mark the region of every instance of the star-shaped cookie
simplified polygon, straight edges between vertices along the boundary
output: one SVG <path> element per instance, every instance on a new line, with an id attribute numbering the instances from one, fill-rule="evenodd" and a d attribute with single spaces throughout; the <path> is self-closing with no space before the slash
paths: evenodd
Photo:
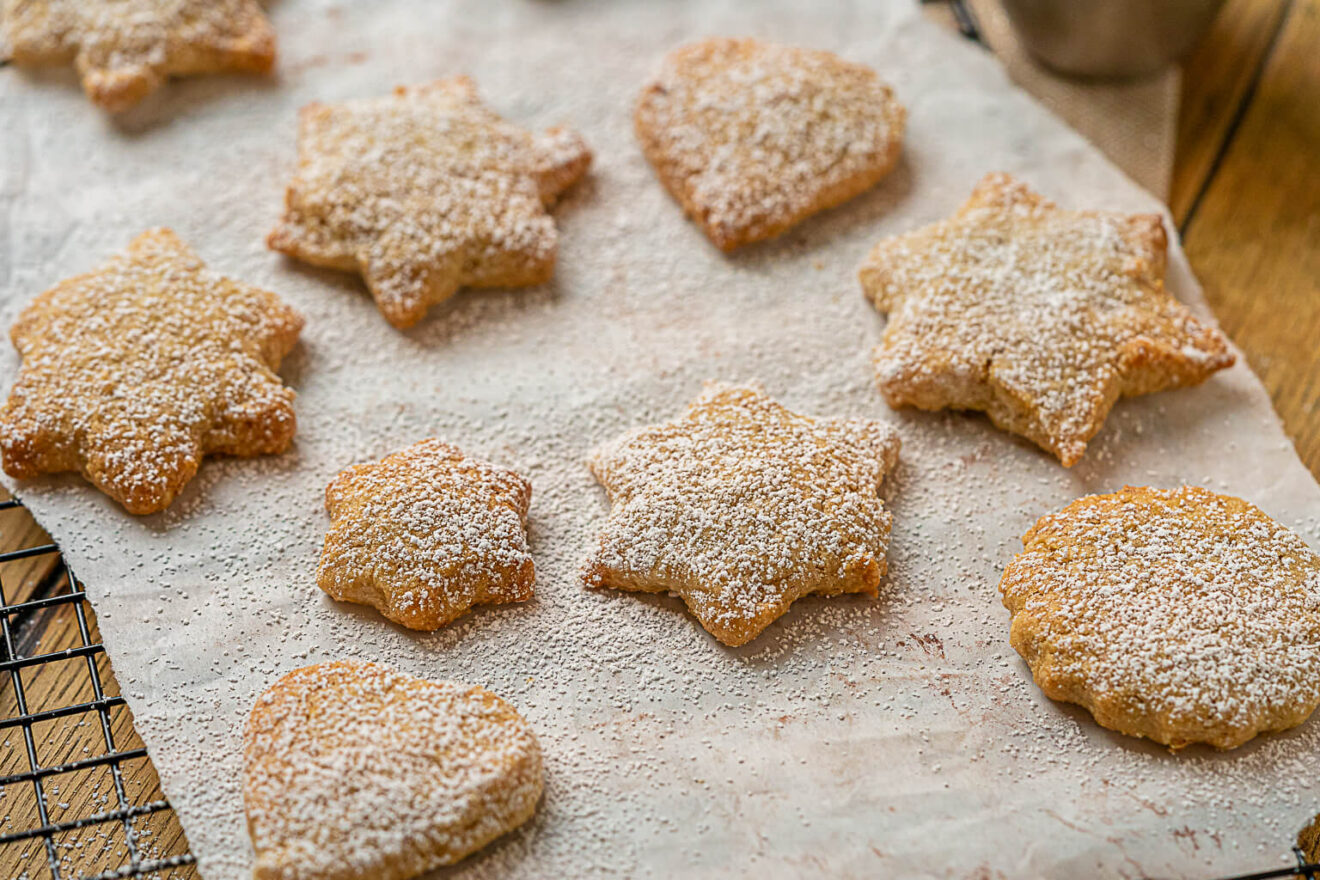
<path id="1" fill-rule="evenodd" d="M 532 818 L 543 788 L 543 757 L 533 730 L 511 705 L 483 688 L 450 681 L 436 682 L 415 678 L 381 664 L 341 660 L 300 668 L 282 677 L 256 700 L 243 736 L 243 799 L 255 856 L 253 880 L 405 880 L 458 861 Z"/>
<path id="2" fill-rule="evenodd" d="M 462 286 L 524 286 L 548 282 L 555 264 L 557 232 L 546 208 L 586 172 L 592 155 L 578 134 L 558 127 L 536 136 L 501 119 L 481 102 L 470 78 L 455 77 L 412 88 L 398 87 L 391 96 L 332 105 L 310 104 L 300 112 L 298 169 L 286 192 L 284 217 L 268 238 L 268 246 L 312 264 L 361 273 L 386 319 L 398 329 L 415 325 L 431 306 L 452 296 Z"/>
<path id="3" fill-rule="evenodd" d="M 1240 745 L 1259 733 L 1300 725 L 1320 703 L 1320 558 L 1296 535 L 1244 500 L 1189 486 L 1171 490 L 1127 487 L 1118 493 L 1080 498 L 1061 511 L 1041 518 L 1023 538 L 1024 550 L 1007 566 L 1000 583 L 1004 605 L 1012 611 L 1011 643 L 1031 668 L 1035 681 L 1048 697 L 1085 706 L 1102 726 L 1178 748 L 1201 741 L 1225 749 Z"/>
<path id="4" fill-rule="evenodd" d="M 862 287 L 878 309 L 889 313 L 888 326 L 874 356 L 879 387 L 891 406 L 984 410 L 997 426 L 1029 438 L 1070 466 L 1077 462 L 1118 398 L 1196 384 L 1235 361 L 1220 331 L 1195 319 L 1163 286 L 1166 240 L 1160 216 L 1062 210 L 1006 174 L 989 174 L 953 218 L 878 243 L 859 270 Z"/>
<path id="5" fill-rule="evenodd" d="M 534 570 L 524 527 L 532 486 L 518 474 L 465 456 L 457 447 L 429 438 L 371 464 L 356 465 L 339 473 L 326 489 L 326 504 L 332 523 L 325 540 L 317 577 L 320 588 L 335 599 L 373 606 L 392 621 L 417 630 L 435 630 L 467 612 L 474 604 L 497 604 L 523 601 L 533 596 Z"/>
<path id="6" fill-rule="evenodd" d="M 64 281 L 39 296 L 21 312 L 9 335 L 24 361 L 0 415 L 0 453 L 5 471 L 15 479 L 75 469 L 133 514 L 163 511 L 195 474 L 205 454 L 248 456 L 284 452 L 295 433 L 294 393 L 275 375 L 281 360 L 295 346 L 304 320 L 272 293 L 215 274 L 170 230 L 161 228 L 138 235 L 126 252 L 97 270 Z"/>
<path id="7" fill-rule="evenodd" d="M 589 465 L 610 496 L 612 508 L 597 550 L 584 568 L 587 585 L 645 592 L 677 592 L 705 628 L 730 647 L 747 643 L 785 612 L 794 600 L 809 594 L 863 593 L 874 596 L 887 567 L 886 548 L 892 520 L 877 494 L 882 478 L 896 463 L 900 442 L 884 423 L 863 419 L 806 417 L 787 410 L 755 386 L 709 384 L 684 415 L 672 422 L 632 430 L 592 451 Z"/>
<path id="8" fill-rule="evenodd" d="M 667 56 L 656 79 L 645 87 L 635 107 L 634 125 L 644 153 L 666 188 L 714 244 L 726 252 L 747 243 L 775 237 L 810 215 L 839 204 L 872 187 L 892 169 L 899 156 L 906 112 L 871 68 L 844 61 L 832 53 L 771 44 L 751 39 L 710 39 L 680 48 Z"/>
<path id="9" fill-rule="evenodd" d="M 276 37 L 257 0 L 3 0 L 0 22 L 14 63 L 33 66 L 74 63 L 88 97 L 105 109 L 114 112 L 126 110 L 163 84 L 167 77 L 229 71 L 266 73 L 274 66 Z"/>

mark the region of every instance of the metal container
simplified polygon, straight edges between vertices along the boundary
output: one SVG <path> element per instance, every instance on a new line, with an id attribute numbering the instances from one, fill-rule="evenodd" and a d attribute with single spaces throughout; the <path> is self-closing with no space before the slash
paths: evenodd
<path id="1" fill-rule="evenodd" d="M 1065 74 L 1100 77 L 1132 77 L 1154 73 L 1181 57 L 1197 42 L 1209 26 L 1224 0 L 1002 0 L 1004 9 L 1024 47 L 1048 67 Z"/>

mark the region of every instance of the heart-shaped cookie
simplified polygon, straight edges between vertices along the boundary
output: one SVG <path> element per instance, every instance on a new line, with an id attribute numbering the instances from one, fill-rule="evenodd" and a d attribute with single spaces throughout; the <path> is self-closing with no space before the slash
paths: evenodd
<path id="1" fill-rule="evenodd" d="M 342 661 L 303 667 L 284 676 L 257 699 L 244 736 L 244 799 L 256 860 L 254 880 L 403 880 L 461 859 L 530 818 L 543 788 L 540 746 L 526 721 L 507 703 L 481 687 L 419 679 L 380 664 Z"/>
<path id="2" fill-rule="evenodd" d="M 831 53 L 765 43 L 757 40 L 718 38 L 687 45 L 667 55 L 656 78 L 645 87 L 635 107 L 635 129 L 643 151 L 663 184 L 714 244 L 726 252 L 744 244 L 776 236 L 808 216 L 855 197 L 887 175 L 898 160 L 906 112 L 873 69 L 844 60 Z"/>

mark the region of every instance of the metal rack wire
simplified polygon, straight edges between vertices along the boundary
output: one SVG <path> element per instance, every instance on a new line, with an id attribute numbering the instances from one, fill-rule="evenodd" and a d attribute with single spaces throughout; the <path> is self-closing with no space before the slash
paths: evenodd
<path id="1" fill-rule="evenodd" d="M 135 820 L 172 810 L 163 797 L 137 804 L 125 784 L 124 762 L 148 759 L 145 747 L 121 748 L 117 745 L 111 710 L 126 705 L 123 696 L 109 694 L 96 659 L 105 653 L 103 645 L 93 639 L 94 624 L 89 625 L 90 610 L 82 584 L 72 575 L 56 544 L 47 541 L 38 545 L 0 553 L 0 566 L 24 560 L 45 561 L 49 570 L 28 596 L 13 602 L 20 594 L 0 573 L 0 684 L 6 676 L 12 689 L 11 717 L 0 717 L 0 737 L 20 732 L 28 769 L 0 777 L 0 793 L 12 786 L 31 785 L 35 801 L 35 825 L 0 834 L 0 847 L 40 843 L 51 880 L 104 880 L 146 877 L 195 863 L 194 857 L 186 851 L 161 858 L 149 855 L 141 844 Z M 90 683 L 91 697 L 32 712 L 24 682 L 24 671 L 82 658 Z M 45 766 L 39 758 L 37 728 L 45 722 L 76 718 L 96 720 L 104 752 L 92 757 Z M 65 867 L 60 842 L 70 832 L 115 825 L 122 829 L 124 856 L 117 867 L 91 874 L 73 874 Z M 53 817 L 50 784 L 58 777 L 104 767 L 109 771 L 113 794 L 107 810 L 72 816 Z M 40 652 L 33 626 L 42 612 L 72 613 L 79 643 L 61 650 Z M 18 500 L 0 500 L 0 512 L 23 508 Z"/>
<path id="2" fill-rule="evenodd" d="M 1286 878 L 1303 877 L 1307 880 L 1317 880 L 1320 876 L 1320 862 L 1310 862 L 1300 847 L 1294 846 L 1292 851 L 1297 863 L 1295 867 L 1289 867 L 1235 876 L 1224 880 L 1272 880 L 1272 878 Z"/>

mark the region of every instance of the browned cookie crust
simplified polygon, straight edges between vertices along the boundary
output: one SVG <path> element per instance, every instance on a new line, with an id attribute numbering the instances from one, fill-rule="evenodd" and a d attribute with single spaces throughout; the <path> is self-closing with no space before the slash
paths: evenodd
<path id="1" fill-rule="evenodd" d="M 1077 462 L 1118 398 L 1196 384 L 1235 361 L 1221 332 L 1193 317 L 1164 287 L 1166 240 L 1160 216 L 1062 210 L 1007 174 L 989 174 L 953 218 L 878 243 L 859 270 L 864 292 L 890 319 L 874 356 L 879 387 L 890 405 L 983 410 L 1000 427 L 1029 438 L 1070 466 Z"/>
<path id="2" fill-rule="evenodd" d="M 769 398 L 759 387 L 709 384 L 682 416 L 668 423 L 632 430 L 592 451 L 589 465 L 610 496 L 612 508 L 597 549 L 586 565 L 585 580 L 588 585 L 635 591 L 678 593 L 708 632 L 732 647 L 751 641 L 803 595 L 874 594 L 887 567 L 886 550 L 892 519 L 877 494 L 881 481 L 897 460 L 900 439 L 886 424 L 865 419 L 813 418 L 793 413 Z"/>
<path id="3" fill-rule="evenodd" d="M 894 167 L 900 152 L 906 112 L 871 68 L 845 61 L 831 53 L 770 44 L 751 39 L 711 39 L 680 48 L 666 58 L 656 79 L 644 89 L 635 107 L 635 129 L 643 150 L 665 187 L 716 246 L 726 251 L 748 243 L 774 237 L 811 215 L 841 203 L 872 187 Z"/>
<path id="4" fill-rule="evenodd" d="M 127 109 L 161 86 L 168 77 L 232 71 L 266 73 L 275 65 L 276 37 L 257 0 L 0 0 L 0 26 L 15 64 L 30 66 L 73 63 L 79 74 L 86 94 L 99 106 L 113 112 Z"/>
<path id="5" fill-rule="evenodd" d="M 1042 517 L 1024 537 L 1024 549 L 1005 570 L 1000 585 L 1005 606 L 1012 612 L 1011 641 L 1047 697 L 1086 706 L 1102 726 L 1178 748 L 1201 741 L 1225 749 L 1239 746 L 1260 732 L 1280 730 L 1302 723 L 1320 703 L 1320 558 L 1297 536 L 1243 500 L 1190 486 L 1171 490 L 1127 487 L 1118 493 L 1080 498 L 1061 512 Z"/>
<path id="6" fill-rule="evenodd" d="M 244 734 L 243 798 L 256 859 L 254 880 L 403 880 L 458 861 L 526 821 L 533 815 L 543 787 L 541 750 L 527 722 L 507 703 L 481 687 L 417 679 L 380 664 L 345 661 L 303 667 L 284 676 L 257 699 Z"/>
<path id="7" fill-rule="evenodd" d="M 286 191 L 284 216 L 266 241 L 270 247 L 309 263 L 362 274 L 383 316 L 395 327 L 408 328 L 422 319 L 429 307 L 451 297 L 460 287 L 523 286 L 548 282 L 555 264 L 557 232 L 546 208 L 586 172 L 592 155 L 578 134 L 558 127 L 536 136 L 503 120 L 481 102 L 471 79 L 454 77 L 411 88 L 399 87 L 389 96 L 330 105 L 310 104 L 300 112 L 298 171 Z"/>
<path id="8" fill-rule="evenodd" d="M 248 456 L 283 452 L 290 444 L 296 427 L 291 391 L 274 372 L 297 341 L 304 320 L 274 294 L 210 272 L 196 254 L 168 229 L 154 229 L 137 237 L 126 252 L 98 270 L 66 280 L 38 296 L 20 315 L 9 334 L 24 361 L 0 415 L 0 453 L 5 471 L 16 479 L 75 469 L 135 515 L 164 510 L 195 474 L 205 454 Z"/>
<path id="9" fill-rule="evenodd" d="M 326 489 L 326 503 L 332 522 L 324 544 L 317 576 L 319 587 L 336 599 L 375 606 L 384 616 L 413 630 L 435 630 L 464 614 L 474 605 L 525 601 L 533 595 L 534 571 L 524 527 L 531 496 L 531 484 L 516 473 L 467 457 L 454 446 L 429 438 L 374 463 L 353 466 L 339 473 Z"/>

